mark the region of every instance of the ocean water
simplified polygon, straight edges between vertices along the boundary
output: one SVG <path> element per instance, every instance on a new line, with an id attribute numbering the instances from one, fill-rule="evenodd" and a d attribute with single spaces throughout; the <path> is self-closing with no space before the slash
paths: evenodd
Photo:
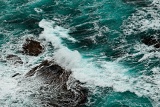
<path id="1" fill-rule="evenodd" d="M 142 38 L 146 38 L 152 36 L 156 38 L 160 38 L 160 0 L 80 0 L 0 0 L 0 107 L 42 107 L 31 97 L 34 93 L 38 93 L 38 90 L 34 84 L 38 84 L 38 80 L 31 85 L 29 80 L 23 80 L 24 75 L 32 68 L 38 65 L 42 61 L 46 59 L 52 59 L 64 68 L 72 71 L 72 76 L 83 83 L 90 90 L 87 103 L 82 107 L 160 107 L 160 81 L 159 83 L 160 75 L 160 48 L 156 48 L 152 46 L 145 45 L 142 41 Z M 43 53 L 36 57 L 21 54 L 22 46 L 26 38 L 30 38 L 31 36 L 42 43 L 45 49 Z M 20 57 L 24 63 L 20 65 L 15 66 L 13 61 L 6 60 L 6 56 L 10 54 L 14 54 Z M 16 73 L 22 74 L 13 78 L 11 77 Z"/>

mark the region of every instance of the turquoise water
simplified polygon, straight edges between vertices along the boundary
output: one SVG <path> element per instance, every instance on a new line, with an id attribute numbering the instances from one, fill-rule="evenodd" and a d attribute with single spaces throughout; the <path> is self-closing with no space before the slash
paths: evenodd
<path id="1" fill-rule="evenodd" d="M 90 90 L 88 101 L 83 107 L 160 107 L 159 101 L 160 99 L 160 83 L 158 82 L 160 74 L 160 50 L 152 46 L 148 46 L 142 43 L 141 39 L 152 35 L 157 38 L 160 37 L 158 33 L 160 28 L 160 2 L 157 0 L 150 1 L 144 0 L 140 3 L 135 0 L 31 0 L 0 0 L 0 57 L 2 61 L 7 54 L 16 54 L 21 57 L 23 61 L 27 63 L 27 68 L 25 65 L 13 69 L 15 70 L 10 70 L 10 64 L 6 64 L 9 62 L 1 62 L 0 70 L 3 72 L 0 74 L 1 80 L 5 85 L 0 86 L 1 93 L 0 104 L 5 107 L 36 107 L 30 103 L 30 99 L 24 99 L 28 94 L 22 94 L 17 92 L 15 96 L 11 90 L 16 90 L 16 86 L 13 85 L 11 81 L 19 81 L 19 79 L 13 80 L 8 76 L 11 75 L 15 72 L 23 72 L 24 73 L 42 60 L 48 57 L 54 57 L 58 63 L 65 67 L 73 70 L 73 76 L 82 82 L 86 82 L 86 88 L 87 86 Z M 41 41 L 45 46 L 45 52 L 40 56 L 35 58 L 22 55 L 19 52 L 25 38 L 33 37 Z M 15 99 L 18 99 L 18 103 L 14 104 L 13 103 Z M 58 45 L 58 51 L 54 50 Z M 62 59 L 66 61 L 66 63 L 62 63 Z M 67 60 L 70 63 L 66 66 Z M 14 87 L 8 87 L 9 84 Z M 4 91 L 6 87 L 8 92 Z M 16 97 L 20 95 L 20 99 Z M 2 94 L 4 92 L 9 94 Z M 42 40 L 46 38 L 46 41 Z M 5 66 L 5 71 L 3 67 L 3 66 Z M 53 27 L 53 29 L 49 28 Z M 60 42 L 56 41 L 60 40 Z"/>

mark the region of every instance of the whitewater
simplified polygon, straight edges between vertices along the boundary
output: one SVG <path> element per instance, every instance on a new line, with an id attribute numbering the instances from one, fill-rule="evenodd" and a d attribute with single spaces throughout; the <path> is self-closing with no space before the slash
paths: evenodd
<path id="1" fill-rule="evenodd" d="M 111 0 L 75 1 L 69 1 L 65 0 L 59 1 L 46 0 L 24 1 L 19 2 L 15 0 L 7 1 L 2 0 L 0 3 L 0 9 L 4 11 L 0 11 L 0 22 L 1 20 L 0 29 L 0 51 L 0 103 L 1 107 L 42 107 L 37 101 L 32 99 L 33 94 L 39 92 L 35 85 L 40 84 L 38 80 L 30 84 L 30 80 L 25 79 L 24 76 L 27 72 L 38 65 L 44 60 L 53 60 L 65 69 L 73 71 L 72 72 L 71 76 L 83 83 L 84 86 L 88 88 L 91 92 L 88 98 L 88 102 L 83 107 L 160 107 L 160 81 L 159 83 L 160 75 L 160 48 L 155 48 L 153 45 L 149 46 L 140 41 L 142 37 L 148 37 L 145 35 L 151 35 L 156 38 L 159 39 L 160 20 L 160 16 L 159 12 L 160 8 L 160 2 L 157 0 L 150 1 L 146 6 L 137 5 L 133 3 L 127 3 L 121 0 L 117 0 L 109 1 Z M 27 38 L 34 38 L 42 43 L 45 49 L 39 56 L 34 56 L 24 55 L 20 53 L 23 44 Z M 6 56 L 10 54 L 14 54 L 22 58 L 23 64 L 14 65 L 14 61 L 7 61 Z M 21 74 L 13 78 L 12 76 L 17 73 Z M 23 16 L 23 14 L 28 14 L 28 16 Z M 18 15 L 14 15 L 18 11 Z M 73 81 L 71 77 L 69 81 Z"/>

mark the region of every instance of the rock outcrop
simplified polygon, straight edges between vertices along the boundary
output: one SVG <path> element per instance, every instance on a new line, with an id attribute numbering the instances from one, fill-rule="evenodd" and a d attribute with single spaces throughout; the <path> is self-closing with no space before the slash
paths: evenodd
<path id="1" fill-rule="evenodd" d="M 23 47 L 23 53 L 27 54 L 28 55 L 34 56 L 38 56 L 39 54 L 43 52 L 43 48 L 40 43 L 40 42 L 30 39 L 26 39 L 26 42 L 24 43 L 22 49 Z"/>
<path id="2" fill-rule="evenodd" d="M 38 66 L 37 66 L 31 70 L 25 75 L 27 79 L 28 78 L 32 77 L 36 78 L 33 80 L 37 79 L 42 82 L 42 84 L 39 88 L 41 94 L 37 95 L 38 98 L 42 104 L 43 105 L 46 107 L 78 107 L 83 104 L 87 101 L 87 95 L 88 91 L 86 88 L 82 87 L 80 82 L 75 80 L 73 77 L 71 81 L 70 77 L 71 71 L 67 71 L 63 69 L 63 68 L 56 64 L 52 61 L 46 61 L 48 60 L 44 61 Z M 32 84 L 31 82 L 30 84 Z M 69 87 L 71 88 L 68 88 Z"/>
<path id="3" fill-rule="evenodd" d="M 149 37 L 143 37 L 142 40 L 143 43 L 149 46 L 153 45 L 155 48 L 160 48 L 160 39 L 158 39 L 152 36 L 147 36 Z"/>

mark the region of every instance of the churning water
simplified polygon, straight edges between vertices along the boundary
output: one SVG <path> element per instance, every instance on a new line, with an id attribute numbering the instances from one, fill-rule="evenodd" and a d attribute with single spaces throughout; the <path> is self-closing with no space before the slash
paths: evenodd
<path id="1" fill-rule="evenodd" d="M 41 107 L 31 99 L 31 95 L 38 92 L 34 84 L 29 84 L 29 81 L 25 80 L 27 82 L 21 82 L 25 73 L 45 59 L 53 59 L 60 65 L 66 69 L 72 70 L 72 76 L 78 80 L 85 83 L 85 86 L 89 88 L 91 92 L 88 98 L 88 101 L 85 105 L 85 107 L 160 107 L 160 48 L 157 48 L 152 45 L 148 46 L 142 42 L 142 39 L 152 36 L 158 39 L 160 38 L 160 0 L 80 0 L 0 0 L 0 78 L 0 107 Z M 33 56 L 22 55 L 20 52 L 22 50 L 22 46 L 26 38 L 33 37 L 40 41 L 45 47 L 45 51 L 37 57 Z M 10 54 L 14 54 L 19 56 L 23 60 L 23 65 L 14 65 L 12 61 L 7 61 L 6 56 Z M 16 73 L 22 74 L 13 78 L 11 77 Z"/>

